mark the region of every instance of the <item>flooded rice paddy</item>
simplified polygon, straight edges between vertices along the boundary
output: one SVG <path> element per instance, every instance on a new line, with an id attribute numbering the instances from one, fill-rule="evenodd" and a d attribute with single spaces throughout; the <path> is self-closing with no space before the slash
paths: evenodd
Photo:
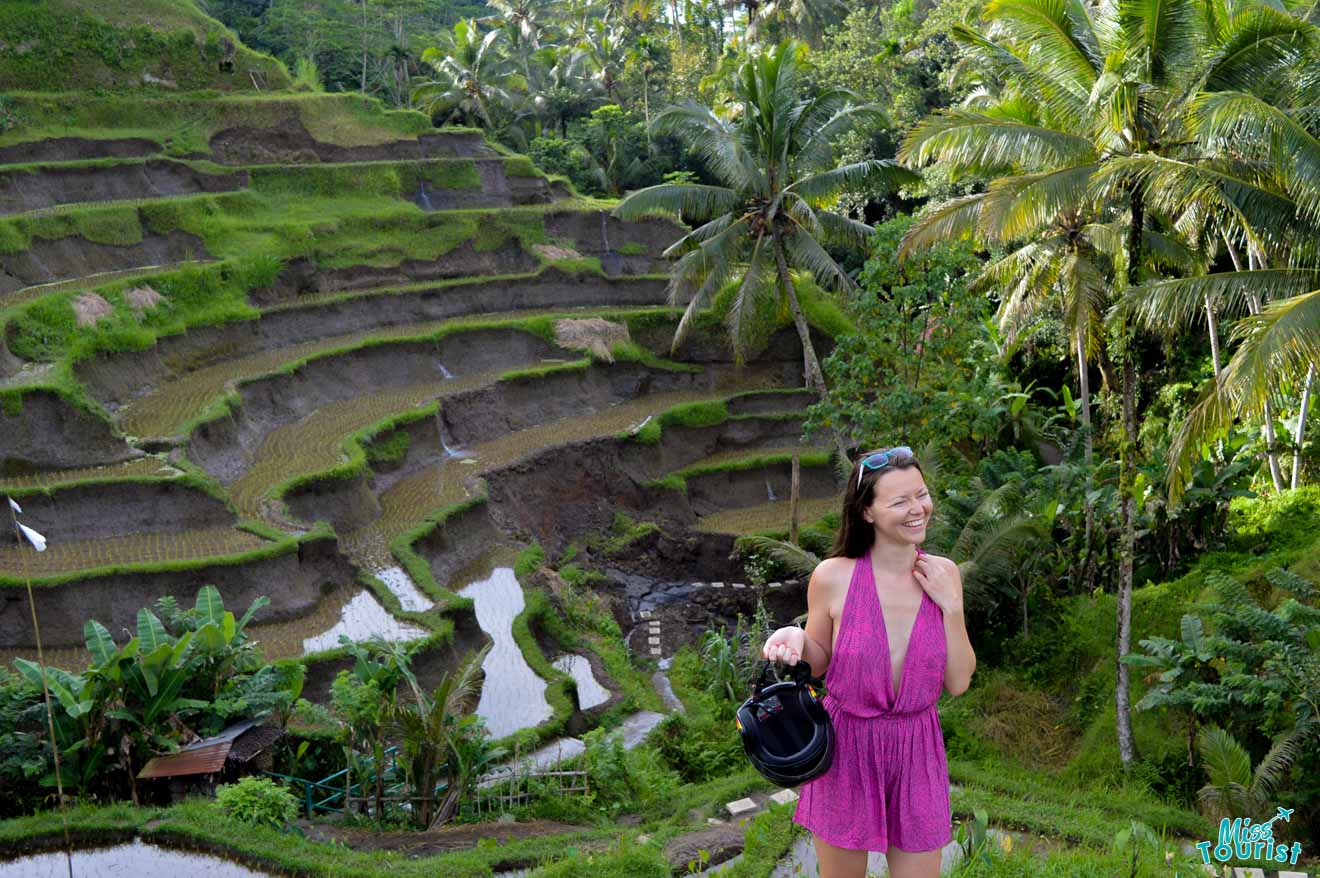
<path id="1" fill-rule="evenodd" d="M 395 619 L 380 603 L 373 594 L 367 591 L 361 591 L 346 603 L 341 610 L 339 620 L 328 630 L 303 640 L 303 653 L 310 654 L 339 647 L 339 637 L 343 635 L 354 641 L 365 641 L 377 636 L 389 641 L 406 641 L 424 638 L 430 633 L 419 627 Z"/>
<path id="2" fill-rule="evenodd" d="M 553 662 L 554 667 L 569 674 L 576 682 L 580 709 L 586 710 L 608 701 L 610 694 L 595 678 L 589 660 L 583 656 L 570 654 L 559 657 Z"/>
<path id="3" fill-rule="evenodd" d="M 72 873 L 75 878 L 97 878 L 119 876 L 133 877 L 199 875 L 208 878 L 274 878 L 267 873 L 255 871 L 221 858 L 200 854 L 182 852 L 160 847 L 136 839 L 131 843 L 97 849 L 79 850 L 72 852 Z M 70 874 L 66 852 L 60 851 L 0 862 L 0 878 L 65 878 Z"/>
<path id="4" fill-rule="evenodd" d="M 546 684 L 527 663 L 513 636 L 513 620 L 525 607 L 522 588 L 516 578 L 512 567 L 498 566 L 488 576 L 471 583 L 458 592 L 459 596 L 471 598 L 479 625 L 493 640 L 493 645 L 482 665 L 485 679 L 476 713 L 485 720 L 491 737 L 498 739 L 521 729 L 537 726 L 551 717 L 553 712 L 545 696 Z"/>

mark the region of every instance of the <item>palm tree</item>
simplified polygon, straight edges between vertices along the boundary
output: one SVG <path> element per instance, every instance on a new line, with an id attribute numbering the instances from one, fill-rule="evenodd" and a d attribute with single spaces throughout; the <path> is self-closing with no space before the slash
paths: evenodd
<path id="1" fill-rule="evenodd" d="M 821 39 L 828 28 L 842 20 L 848 14 L 848 5 L 840 0 L 726 0 L 725 5 L 732 9 L 744 9 L 747 16 L 747 37 L 751 43 L 760 43 L 774 24 L 780 24 L 789 35 L 799 38 L 813 47 L 819 46 Z"/>
<path id="2" fill-rule="evenodd" d="M 587 33 L 578 46 L 587 53 L 596 69 L 596 76 L 611 102 L 619 104 L 618 85 L 628 58 L 628 51 L 622 30 L 602 20 L 595 20 L 588 27 Z"/>
<path id="3" fill-rule="evenodd" d="M 420 801 L 414 812 L 418 826 L 425 829 L 447 822 L 456 812 L 464 790 L 486 764 L 503 754 L 484 745 L 479 718 L 472 713 L 481 689 L 482 665 L 492 646 L 488 644 L 478 652 L 469 654 L 454 674 L 446 673 L 431 695 L 423 691 L 413 675 L 405 677 L 414 696 L 412 703 L 396 703 L 389 714 L 390 728 L 401 737 L 401 766 L 412 792 Z M 443 784 L 444 794 L 437 807 L 434 797 Z"/>
<path id="4" fill-rule="evenodd" d="M 703 157 L 721 185 L 660 184 L 630 194 L 613 212 L 622 219 L 633 219 L 656 210 L 669 211 L 699 226 L 667 249 L 666 256 L 678 256 L 669 283 L 670 304 L 688 301 L 671 347 L 676 353 L 700 309 L 730 281 L 738 285 L 728 313 L 728 327 L 738 363 L 743 362 L 752 318 L 766 302 L 784 297 L 802 345 L 806 386 L 823 395 L 825 385 L 790 269 L 810 273 L 824 288 L 854 290 L 855 284 L 821 244 L 861 247 L 874 230 L 869 226 L 826 209 L 842 191 L 893 186 L 916 178 L 890 160 L 869 160 L 836 166 L 831 141 L 859 121 L 880 115 L 876 107 L 859 104 L 854 94 L 839 89 L 801 96 L 804 45 L 790 40 L 746 60 L 738 70 L 733 118 L 729 121 L 693 101 L 663 110 L 651 123 L 653 133 L 676 134 Z"/>
<path id="5" fill-rule="evenodd" d="M 565 134 L 567 120 L 585 115 L 601 103 L 603 89 L 589 70 L 590 59 L 585 51 L 576 47 L 562 46 L 556 48 L 548 47 L 540 51 L 547 62 L 533 66 L 533 79 L 528 83 L 532 109 L 540 121 L 561 137 Z"/>
<path id="6" fill-rule="evenodd" d="M 632 47 L 627 52 L 627 65 L 640 71 L 642 77 L 644 118 L 649 131 L 651 119 L 649 108 L 650 76 L 655 70 L 662 57 L 661 52 L 662 45 L 659 40 L 643 33 L 634 39 Z"/>
<path id="7" fill-rule="evenodd" d="M 1272 816 L 1270 802 L 1308 739 L 1317 732 L 1314 719 L 1298 724 L 1288 733 L 1275 740 L 1266 756 L 1252 769 L 1250 754 L 1223 728 L 1213 725 L 1203 728 L 1197 739 L 1198 749 L 1202 758 L 1208 780 L 1198 791 L 1197 800 L 1203 814 L 1213 820 L 1245 816 L 1262 820 Z"/>
<path id="8" fill-rule="evenodd" d="M 1000 98 L 977 110 L 948 109 L 925 119 L 906 139 L 899 159 L 921 163 L 937 159 L 954 176 L 971 173 L 993 178 L 986 190 L 939 207 L 915 224 L 904 246 L 908 250 L 945 236 L 972 234 L 984 241 L 1020 248 L 991 269 L 1016 282 L 1008 302 L 1039 289 L 1052 290 L 1067 308 L 1080 377 L 1085 374 L 1085 353 L 1092 352 L 1096 316 L 1123 291 L 1145 296 L 1144 273 L 1161 268 L 1191 269 L 1197 260 L 1177 239 L 1163 200 L 1152 198 L 1149 180 L 1138 163 L 1179 155 L 1189 147 L 1183 131 L 1186 116 L 1205 89 L 1241 82 L 1269 87 L 1283 59 L 1296 56 L 1284 33 L 1298 23 L 1270 28 L 1262 18 L 1253 36 L 1247 24 L 1215 16 L 1215 6 L 1186 0 L 1138 0 L 1092 7 L 1079 0 L 990 0 L 983 13 L 996 29 L 996 41 L 963 26 L 954 30 L 1003 85 Z M 1122 519 L 1119 586 L 1118 655 L 1129 650 L 1133 553 L 1135 546 L 1136 375 L 1128 307 L 1111 311 L 1121 377 L 1123 441 L 1120 446 L 1119 498 Z M 1120 756 L 1127 765 L 1134 759 L 1126 667 L 1119 665 L 1116 697 Z"/>
<path id="9" fill-rule="evenodd" d="M 489 131 L 496 127 L 491 114 L 492 107 L 513 105 L 515 99 L 509 89 L 526 85 L 513 71 L 511 62 L 498 54 L 497 45 L 504 32 L 498 28 L 483 34 L 473 19 L 456 22 L 448 46 L 428 48 L 422 55 L 422 62 L 432 67 L 438 75 L 436 79 L 418 86 L 413 93 L 414 101 L 429 114 L 458 112 L 467 125 L 474 120 Z"/>
<path id="10" fill-rule="evenodd" d="M 530 78 L 530 55 L 540 47 L 544 26 L 539 18 L 543 8 L 541 0 L 488 0 L 487 5 L 497 14 L 480 19 L 480 24 L 502 29 L 507 32 L 511 52 L 521 59 L 524 76 Z"/>

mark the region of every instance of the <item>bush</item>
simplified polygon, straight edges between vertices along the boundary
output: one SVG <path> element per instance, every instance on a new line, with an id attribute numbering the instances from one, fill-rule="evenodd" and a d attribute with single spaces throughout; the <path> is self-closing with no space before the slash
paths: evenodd
<path id="1" fill-rule="evenodd" d="M 217 790 L 216 805 L 228 815 L 244 823 L 282 828 L 296 818 L 298 813 L 298 801 L 290 792 L 269 778 L 250 776 L 241 779 L 237 783 L 220 786 Z"/>

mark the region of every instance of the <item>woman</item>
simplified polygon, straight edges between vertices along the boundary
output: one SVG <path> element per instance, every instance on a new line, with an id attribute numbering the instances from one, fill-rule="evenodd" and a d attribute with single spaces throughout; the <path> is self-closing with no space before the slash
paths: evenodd
<path id="1" fill-rule="evenodd" d="M 940 874 L 941 850 L 952 838 L 948 772 L 936 703 L 943 689 L 956 696 L 967 690 L 976 665 L 964 623 L 962 583 L 956 562 L 920 550 L 933 507 L 920 466 L 909 448 L 902 446 L 864 455 L 854 468 L 845 497 L 841 527 L 829 557 L 816 566 L 808 586 L 808 621 L 805 629 L 793 626 L 777 629 L 763 646 L 764 658 L 793 665 L 804 659 L 817 677 L 824 674 L 827 692 L 823 701 L 835 728 L 835 754 L 829 771 L 800 788 L 794 820 L 813 832 L 821 878 L 864 878 L 869 850 L 885 852 L 892 878 L 935 878 Z"/>

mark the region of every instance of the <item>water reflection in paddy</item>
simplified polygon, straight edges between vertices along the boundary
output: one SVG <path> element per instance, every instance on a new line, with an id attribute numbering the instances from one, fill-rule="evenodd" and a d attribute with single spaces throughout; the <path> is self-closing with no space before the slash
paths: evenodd
<path id="1" fill-rule="evenodd" d="M 576 682 L 580 709 L 586 710 L 609 701 L 610 693 L 594 677 L 589 660 L 584 655 L 568 654 L 557 658 L 552 665 L 558 669 L 572 676 Z"/>
<path id="2" fill-rule="evenodd" d="M 535 727 L 551 718 L 553 711 L 545 696 L 546 684 L 527 663 L 513 636 L 512 621 L 524 609 L 525 603 L 522 589 L 511 566 L 496 566 L 486 578 L 472 582 L 457 594 L 472 599 L 478 624 L 492 639 L 493 645 L 482 665 L 485 677 L 476 713 L 485 720 L 491 737 L 498 739 L 523 728 Z"/>
<path id="3" fill-rule="evenodd" d="M 131 843 L 107 848 L 74 851 L 72 855 L 73 875 L 77 878 L 90 878 L 102 876 L 132 876 L 138 878 L 161 876 L 203 875 L 209 878 L 273 878 L 268 873 L 258 872 L 220 858 L 206 855 L 176 851 L 145 843 L 138 838 Z M 32 856 L 10 861 L 0 861 L 0 878 L 66 878 L 68 871 L 66 854 L 61 851 Z"/>
<path id="4" fill-rule="evenodd" d="M 391 615 L 370 592 L 362 591 L 357 594 L 342 608 L 339 621 L 330 629 L 318 635 L 304 639 L 303 644 L 304 655 L 339 647 L 339 636 L 344 635 L 354 641 L 365 641 L 376 635 L 390 641 L 404 641 L 420 639 L 427 636 L 428 632 L 414 625 L 401 622 Z"/>

